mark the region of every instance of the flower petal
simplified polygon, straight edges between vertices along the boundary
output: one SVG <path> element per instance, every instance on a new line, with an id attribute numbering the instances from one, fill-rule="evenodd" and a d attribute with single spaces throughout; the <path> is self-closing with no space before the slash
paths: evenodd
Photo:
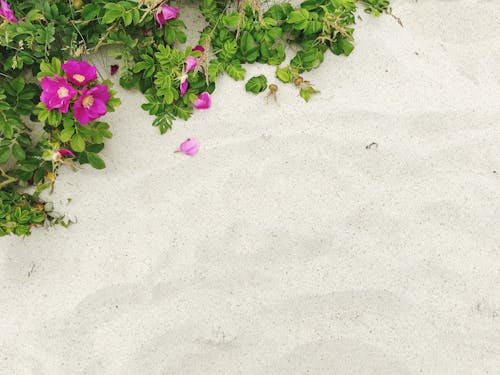
<path id="1" fill-rule="evenodd" d="M 17 24 L 18 22 L 17 18 L 16 18 L 14 13 L 7 2 L 3 0 L 0 0 L 0 17 L 2 17 L 8 21 Z"/>
<path id="2" fill-rule="evenodd" d="M 64 157 L 73 157 L 77 156 L 70 150 L 65 148 L 60 148 L 58 151 L 58 153 Z"/>
<path id="3" fill-rule="evenodd" d="M 84 86 L 88 83 L 96 79 L 97 79 L 97 71 L 96 67 L 91 65 L 85 61 L 78 61 L 70 59 L 61 66 L 63 70 L 64 70 L 69 81 L 78 86 Z"/>
<path id="4" fill-rule="evenodd" d="M 46 106 L 49 111 L 56 108 L 62 113 L 66 113 L 73 98 L 76 96 L 77 92 L 64 78 L 57 76 L 52 78 L 48 77 L 43 77 L 41 81 L 42 92 L 40 98 L 40 99 Z"/>
<path id="5" fill-rule="evenodd" d="M 206 50 L 200 45 L 196 45 L 193 49 L 192 47 L 192 51 L 199 51 L 203 53 Z"/>
<path id="6" fill-rule="evenodd" d="M 200 145 L 198 140 L 197 140 L 193 138 L 188 138 L 187 140 L 181 143 L 179 147 L 179 151 L 187 155 L 192 156 L 196 155 L 198 153 Z"/>
<path id="7" fill-rule="evenodd" d="M 208 92 L 202 92 L 198 97 L 193 103 L 193 106 L 197 109 L 202 110 L 210 108 L 211 104 L 211 100 L 210 96 Z"/>
<path id="8" fill-rule="evenodd" d="M 178 12 L 179 14 L 179 9 L 174 7 L 171 7 L 163 3 L 155 15 L 155 19 L 159 25 L 160 30 L 163 26 L 168 20 L 177 18 Z"/>
<path id="9" fill-rule="evenodd" d="M 182 98 L 185 94 L 188 88 L 188 81 L 183 81 L 185 82 L 181 82 L 180 87 L 180 95 Z"/>
<path id="10" fill-rule="evenodd" d="M 186 65 L 186 73 L 188 73 L 196 68 L 198 64 L 198 59 L 197 59 L 192 56 L 188 56 L 186 59 L 185 63 Z"/>

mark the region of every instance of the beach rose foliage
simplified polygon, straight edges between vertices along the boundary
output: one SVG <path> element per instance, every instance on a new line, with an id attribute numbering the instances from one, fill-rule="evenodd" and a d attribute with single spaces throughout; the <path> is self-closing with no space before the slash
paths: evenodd
<path id="1" fill-rule="evenodd" d="M 358 6 L 362 4 L 364 11 L 373 15 L 391 12 L 388 0 L 306 0 L 299 4 L 287 0 L 260 5 L 265 2 L 244 0 L 232 2 L 217 0 L 197 0 L 204 21 L 194 28 L 201 30 L 197 46 L 187 46 L 182 12 L 169 1 L 145 0 L 46 0 L 40 1 L 0 0 L 0 236 L 10 233 L 21 235 L 29 234 L 31 227 L 47 222 L 60 222 L 38 195 L 46 188 L 53 187 L 60 167 L 88 164 L 100 170 L 106 165 L 99 155 L 104 147 L 104 141 L 112 136 L 104 116 L 119 104 L 110 81 L 103 81 L 89 58 L 108 54 L 119 61 L 112 61 L 101 74 L 115 77 L 125 89 L 138 88 L 145 96 L 142 108 L 154 116 L 153 124 L 163 133 L 167 132 L 177 119 L 188 120 L 195 112 L 199 119 L 205 116 L 202 110 L 211 110 L 212 100 L 224 99 L 223 93 L 213 95 L 217 80 L 224 74 L 237 81 L 245 80 L 246 66 L 255 62 L 276 66 L 274 82 L 269 82 L 269 89 L 276 93 L 278 83 L 294 85 L 299 98 L 312 101 L 319 89 L 303 75 L 321 65 L 327 52 L 348 56 L 354 49 L 353 35 Z M 265 91 L 266 79 L 248 80 L 247 89 L 256 94 Z M 199 144 L 192 138 L 179 147 L 181 152 L 191 156 L 198 151 Z M 18 189 L 33 186 L 32 193 L 17 194 Z M 292 56 L 286 56 L 288 43 L 295 45 Z M 37 119 L 42 126 L 32 126 Z"/>

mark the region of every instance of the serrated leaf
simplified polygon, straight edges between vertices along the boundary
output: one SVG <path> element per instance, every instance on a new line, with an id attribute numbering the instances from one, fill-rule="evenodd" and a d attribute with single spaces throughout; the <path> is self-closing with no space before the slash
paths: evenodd
<path id="1" fill-rule="evenodd" d="M 244 80 L 246 70 L 243 68 L 238 60 L 234 60 L 226 67 L 226 71 L 230 77 L 237 81 L 240 80 Z"/>
<path id="2" fill-rule="evenodd" d="M 307 103 L 310 99 L 312 94 L 320 93 L 319 92 L 319 91 L 314 89 L 312 86 L 307 86 L 309 87 L 302 88 L 299 93 L 299 94 Z"/>
<path id="3" fill-rule="evenodd" d="M 209 63 L 208 69 L 209 79 L 213 83 L 221 73 L 222 74 L 225 70 L 225 64 L 217 60 L 211 60 Z"/>
<path id="4" fill-rule="evenodd" d="M 245 88 L 247 92 L 251 92 L 255 94 L 257 94 L 267 89 L 267 78 L 263 75 L 258 75 L 260 76 L 255 76 L 253 77 L 246 83 Z"/>
<path id="5" fill-rule="evenodd" d="M 240 51 L 245 61 L 251 63 L 256 61 L 260 54 L 259 48 L 259 44 L 255 40 L 251 33 L 247 31 L 244 31 L 241 36 L 240 45 Z"/>
<path id="6" fill-rule="evenodd" d="M 276 77 L 281 81 L 284 83 L 290 83 L 293 79 L 294 78 L 290 68 L 290 66 L 287 66 L 283 68 L 277 67 L 276 72 Z"/>
<path id="7" fill-rule="evenodd" d="M 232 60 L 235 55 L 237 51 L 238 45 L 235 39 L 230 41 L 228 41 L 224 42 L 221 53 L 219 55 L 222 60 L 228 62 Z"/>

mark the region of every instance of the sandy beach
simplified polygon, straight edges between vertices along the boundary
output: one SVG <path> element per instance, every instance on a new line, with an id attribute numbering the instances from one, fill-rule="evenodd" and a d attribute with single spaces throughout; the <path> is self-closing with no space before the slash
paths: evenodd
<path id="1" fill-rule="evenodd" d="M 119 89 L 123 107 L 108 116 L 114 135 L 102 153 L 108 168 L 99 172 L 87 166 L 76 172 L 63 168 L 50 201 L 79 222 L 73 226 L 34 230 L 30 238 L 0 238 L 0 375 L 279 375 L 473 375 L 500 374 L 500 2 L 496 0 L 395 0 L 392 5 L 404 28 L 388 15 L 377 19 L 363 14 L 356 28 L 356 49 L 349 58 L 329 55 L 322 67 L 305 75 L 321 92 L 306 104 L 292 87 L 280 85 L 277 104 L 245 92 L 243 82 L 220 78 L 210 111 L 197 112 L 189 122 L 178 121 L 164 137 L 151 125 L 152 119 L 141 108 L 142 94 Z M 194 158 L 173 152 L 188 136 L 200 139 L 201 150 Z M 273 77 L 273 67 L 248 66 L 247 78 L 260 73 Z"/>

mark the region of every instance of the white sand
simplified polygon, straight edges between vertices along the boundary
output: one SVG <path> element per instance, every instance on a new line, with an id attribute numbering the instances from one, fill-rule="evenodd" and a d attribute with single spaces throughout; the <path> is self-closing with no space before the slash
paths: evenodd
<path id="1" fill-rule="evenodd" d="M 189 123 L 178 122 L 172 132 L 162 138 L 141 109 L 142 95 L 120 93 L 124 104 L 120 111 L 108 116 L 115 135 L 103 152 L 109 168 L 99 172 L 86 167 L 77 173 L 63 171 L 52 199 L 57 203 L 72 197 L 72 203 L 62 209 L 79 217 L 77 226 L 35 231 L 30 238 L 0 238 L 0 373 L 8 375 L 132 375 L 310 374 L 315 375 L 500 374 L 500 233 L 500 4 L 498 0 L 396 0 L 393 10 L 404 20 L 404 29 L 388 16 L 378 19 L 364 16 L 356 31 L 357 50 L 348 59 L 329 56 L 322 68 L 306 75 L 323 92 L 305 105 L 291 87 L 280 87 L 279 106 L 265 104 L 264 97 L 244 93 L 243 83 L 222 78 L 211 110 L 196 114 Z M 202 150 L 194 159 L 173 152 L 182 140 L 194 136 L 201 140 Z M 247 78 L 258 72 L 273 73 L 268 67 L 252 67 Z M 374 141 L 379 148 L 364 149 Z"/>

